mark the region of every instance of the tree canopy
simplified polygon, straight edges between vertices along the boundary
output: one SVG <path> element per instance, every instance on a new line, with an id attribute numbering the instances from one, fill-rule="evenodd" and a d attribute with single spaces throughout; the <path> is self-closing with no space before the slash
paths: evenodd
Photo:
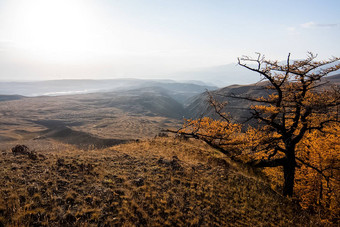
<path id="1" fill-rule="evenodd" d="M 227 112 L 228 104 L 217 101 L 209 92 L 209 102 L 221 119 L 216 120 L 206 117 L 193 120 L 189 119 L 178 132 L 182 134 L 206 141 L 209 144 L 232 158 L 242 155 L 248 157 L 247 163 L 255 167 L 280 167 L 283 173 L 283 195 L 291 197 L 294 193 L 294 183 L 298 181 L 298 191 L 301 192 L 301 182 L 311 182 L 320 177 L 319 184 L 319 200 L 321 201 L 324 194 L 328 189 L 328 196 L 336 190 L 334 185 L 339 186 L 339 149 L 339 143 L 336 139 L 339 135 L 340 120 L 339 116 L 340 96 L 339 86 L 329 84 L 326 79 L 329 74 L 340 69 L 339 58 L 335 57 L 324 61 L 316 61 L 317 56 L 310 52 L 304 60 L 291 60 L 290 53 L 285 63 L 267 60 L 263 55 L 257 54 L 256 58 L 244 57 L 238 59 L 239 65 L 260 75 L 263 88 L 267 90 L 267 95 L 259 97 L 240 94 L 223 94 L 223 98 L 229 98 L 246 100 L 252 103 L 250 107 L 251 118 L 257 120 L 257 125 L 242 132 L 241 128 L 245 126 L 238 122 L 233 122 Z M 300 196 L 305 202 L 310 198 Z M 299 174 L 296 178 L 297 167 Z M 331 206 L 330 201 L 327 206 Z"/>

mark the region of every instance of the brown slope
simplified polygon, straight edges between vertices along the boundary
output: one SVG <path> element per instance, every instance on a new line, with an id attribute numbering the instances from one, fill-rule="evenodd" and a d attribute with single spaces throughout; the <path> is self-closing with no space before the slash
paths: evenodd
<path id="1" fill-rule="evenodd" d="M 216 151 L 204 144 L 196 141 L 184 141 L 165 138 L 135 143 L 125 144 L 102 150 L 83 151 L 79 150 L 65 150 L 51 153 L 39 151 L 46 157 L 38 156 L 38 160 L 32 160 L 25 156 L 13 156 L 9 150 L 0 153 L 0 225 L 71 226 L 180 226 L 314 226 L 314 219 L 304 213 L 293 203 L 272 190 L 267 182 L 227 159 Z"/>

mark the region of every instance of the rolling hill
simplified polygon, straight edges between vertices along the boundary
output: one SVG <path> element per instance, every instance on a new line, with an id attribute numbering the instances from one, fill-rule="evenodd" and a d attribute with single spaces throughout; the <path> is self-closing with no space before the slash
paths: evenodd
<path id="1" fill-rule="evenodd" d="M 153 137 L 162 131 L 162 129 L 169 127 L 179 127 L 186 112 L 182 104 L 174 99 L 172 96 L 183 97 L 182 95 L 160 87 L 145 87 L 143 88 L 113 92 L 57 96 L 23 97 L 17 100 L 10 100 L 1 102 L 0 109 L 0 141 L 2 145 L 8 147 L 12 146 L 19 141 L 27 143 L 36 143 L 40 141 L 44 144 L 48 140 L 56 140 L 60 142 L 75 145 L 84 149 L 88 146 L 103 147 L 109 146 L 126 141 Z M 176 87 L 179 93 L 182 90 Z"/>
<path id="2" fill-rule="evenodd" d="M 251 115 L 250 112 L 250 107 L 252 103 L 246 100 L 228 98 L 224 97 L 231 94 L 244 96 L 257 97 L 265 96 L 269 95 L 268 91 L 265 89 L 266 83 L 262 82 L 248 85 L 233 85 L 229 86 L 216 90 L 212 91 L 211 93 L 215 99 L 222 102 L 227 100 L 228 104 L 225 111 L 231 115 L 234 121 L 240 122 L 244 122 L 248 120 Z M 218 118 L 214 111 L 212 107 L 209 106 L 208 100 L 208 96 L 205 92 L 189 99 L 185 104 L 186 116 L 188 118 L 198 118 L 202 116 L 209 116 L 213 118 Z M 324 86 L 336 85 L 340 85 L 340 74 L 327 77 L 322 83 L 326 82 L 327 84 Z"/>
<path id="3" fill-rule="evenodd" d="M 25 155 L 14 155 L 8 150 L 3 150 L 0 154 L 0 226 L 99 226 L 239 226 L 317 226 L 318 222 L 302 210 L 293 201 L 283 197 L 271 188 L 266 179 L 229 160 L 215 150 L 197 141 L 163 138 L 148 140 L 119 145 L 101 150 L 81 150 L 70 147 L 59 150 L 50 151 L 36 149 L 36 158 Z"/>

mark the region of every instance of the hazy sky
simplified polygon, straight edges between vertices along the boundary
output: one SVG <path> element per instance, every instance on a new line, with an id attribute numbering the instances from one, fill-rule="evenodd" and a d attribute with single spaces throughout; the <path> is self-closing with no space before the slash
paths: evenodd
<path id="1" fill-rule="evenodd" d="M 16 80 L 82 78 L 109 78 L 126 77 L 163 78 L 177 72 L 204 67 L 222 65 L 234 62 L 240 55 L 251 55 L 255 52 L 264 53 L 267 57 L 280 60 L 285 58 L 290 51 L 293 58 L 304 58 L 307 51 L 318 53 L 321 59 L 340 55 L 340 0 L 257 0 L 145 0 L 0 0 L 0 80 Z"/>

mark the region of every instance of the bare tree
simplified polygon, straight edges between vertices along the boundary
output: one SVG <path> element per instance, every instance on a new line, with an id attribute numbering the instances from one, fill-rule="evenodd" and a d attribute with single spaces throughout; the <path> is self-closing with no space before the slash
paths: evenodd
<path id="1" fill-rule="evenodd" d="M 249 163 L 255 167 L 274 167 L 283 166 L 284 182 L 283 195 L 292 197 L 294 185 L 295 170 L 298 165 L 305 165 L 318 171 L 317 167 L 296 156 L 297 146 L 306 135 L 313 130 L 321 130 L 333 124 L 339 124 L 340 89 L 336 86 L 327 85 L 326 75 L 340 69 L 339 58 L 334 57 L 326 61 L 316 61 L 316 55 L 308 52 L 307 59 L 292 61 L 289 53 L 286 63 L 266 60 L 263 55 L 257 54 L 257 58 L 243 57 L 238 59 L 238 65 L 261 75 L 264 86 L 268 93 L 265 97 L 259 97 L 231 94 L 221 95 L 227 98 L 247 100 L 253 104 L 250 109 L 252 118 L 258 121 L 257 134 L 262 135 L 256 142 L 247 144 L 254 152 L 265 151 L 267 158 L 256 159 Z M 227 107 L 225 103 L 218 102 L 209 92 L 209 103 L 220 117 L 220 121 L 207 118 L 202 118 L 186 122 L 180 130 L 170 132 L 175 132 L 198 139 L 201 139 L 230 157 L 234 157 L 233 153 L 237 155 L 245 148 L 241 146 L 246 140 L 236 136 L 240 134 L 241 125 L 232 123 L 229 115 L 224 113 Z"/>
<path id="2" fill-rule="evenodd" d="M 254 150 L 266 149 L 268 153 L 267 159 L 256 160 L 252 164 L 256 167 L 272 167 L 283 166 L 284 176 L 284 183 L 283 194 L 287 196 L 292 196 L 294 187 L 295 169 L 298 163 L 304 161 L 296 157 L 296 149 L 297 145 L 304 137 L 308 131 L 315 130 L 322 130 L 326 126 L 333 123 L 339 123 L 338 114 L 338 108 L 340 104 L 340 88 L 335 86 L 328 89 L 322 89 L 328 83 L 324 78 L 330 73 L 340 69 L 340 64 L 335 64 L 340 58 L 335 57 L 325 61 L 315 61 L 317 56 L 309 52 L 305 60 L 290 61 L 290 53 L 285 64 L 281 64 L 277 61 L 267 61 L 263 55 L 258 54 L 257 58 L 243 57 L 238 59 L 238 64 L 245 68 L 261 75 L 264 81 L 268 82 L 267 88 L 271 93 L 266 97 L 250 97 L 231 95 L 229 97 L 240 99 L 245 99 L 255 103 L 252 107 L 252 117 L 258 121 L 260 126 L 259 129 L 267 135 L 254 148 Z M 255 67 L 247 65 L 247 63 L 255 63 Z M 305 161 L 303 164 L 309 165 Z"/>

